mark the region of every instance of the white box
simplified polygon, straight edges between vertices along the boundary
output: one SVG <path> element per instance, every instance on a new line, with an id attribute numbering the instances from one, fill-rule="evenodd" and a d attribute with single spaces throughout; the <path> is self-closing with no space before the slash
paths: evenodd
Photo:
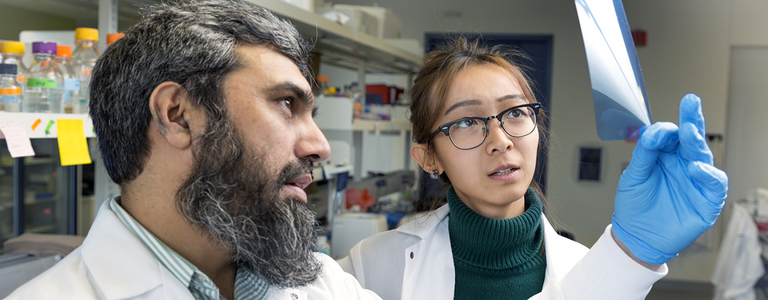
<path id="1" fill-rule="evenodd" d="M 365 6 L 349 5 L 335 4 L 333 8 L 345 8 L 361 10 L 375 17 L 378 21 L 378 31 L 374 36 L 381 38 L 401 38 L 402 24 L 401 19 L 393 13 L 391 9 L 377 6 Z"/>
<path id="2" fill-rule="evenodd" d="M 360 241 L 377 233 L 389 230 L 385 216 L 373 213 L 346 213 L 334 218 L 332 228 L 331 251 L 331 256 L 335 259 L 339 259 L 349 255 L 349 250 Z"/>
<path id="3" fill-rule="evenodd" d="M 282 1 L 293 5 L 310 12 L 314 12 L 314 0 L 282 0 Z"/>
<path id="4" fill-rule="evenodd" d="M 374 16 L 364 10 L 346 7 L 338 7 L 334 6 L 332 7 L 325 7 L 317 8 L 316 12 L 325 18 L 345 26 L 351 27 L 355 33 L 362 32 L 372 36 L 377 36 L 379 29 L 379 20 Z"/>

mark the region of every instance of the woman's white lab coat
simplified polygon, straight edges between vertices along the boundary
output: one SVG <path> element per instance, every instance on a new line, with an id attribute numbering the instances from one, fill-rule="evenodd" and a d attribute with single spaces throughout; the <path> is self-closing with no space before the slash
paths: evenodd
<path id="1" fill-rule="evenodd" d="M 350 250 L 350 255 L 339 261 L 343 269 L 356 277 L 362 286 L 375 292 L 385 300 L 396 299 L 408 300 L 423 299 L 453 299 L 455 273 L 448 230 L 448 204 L 435 211 L 393 230 L 375 235 L 360 242 Z M 609 225 L 591 250 L 557 234 L 546 218 L 542 215 L 544 227 L 544 242 L 547 264 L 545 279 L 542 292 L 529 299 L 575 299 L 594 300 L 605 299 L 616 300 L 644 299 L 654 283 L 667 274 L 666 264 L 657 272 L 651 271 L 636 262 L 619 247 L 612 238 Z"/>
<path id="2" fill-rule="evenodd" d="M 92 227 L 82 245 L 50 269 L 19 288 L 6 299 L 181 299 L 194 300 L 193 294 L 167 269 L 150 252 L 129 230 L 109 207 L 107 200 L 99 211 Z M 284 299 L 288 300 L 311 299 L 380 299 L 370 291 L 363 290 L 352 277 L 342 271 L 334 261 L 326 255 L 318 255 L 324 264 L 322 276 L 310 285 L 295 289 L 281 289 L 270 287 L 265 299 Z"/>

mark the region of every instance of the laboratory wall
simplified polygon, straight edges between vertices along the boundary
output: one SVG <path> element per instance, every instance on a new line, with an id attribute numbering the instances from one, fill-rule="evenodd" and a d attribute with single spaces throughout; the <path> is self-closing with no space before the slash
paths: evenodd
<path id="1" fill-rule="evenodd" d="M 574 234 L 577 240 L 586 245 L 592 245 L 610 222 L 613 209 L 613 199 L 620 174 L 630 159 L 635 143 L 622 141 L 602 142 L 596 135 L 589 77 L 583 44 L 573 1 L 550 0 L 530 1 L 476 1 L 471 5 L 459 0 L 412 1 L 406 0 L 391 0 L 383 3 L 401 17 L 403 24 L 402 37 L 423 40 L 425 32 L 449 32 L 551 35 L 554 41 L 550 106 L 547 110 L 551 117 L 551 130 L 547 196 L 553 218 L 558 225 Z M 637 50 L 644 75 L 654 121 L 678 122 L 678 108 L 681 97 L 691 91 L 702 97 L 708 133 L 725 135 L 727 106 L 732 23 L 745 17 L 732 13 L 734 5 L 754 15 L 767 9 L 755 10 L 766 1 L 750 0 L 723 1 L 719 0 L 624 0 L 624 5 L 631 28 L 647 30 L 648 45 Z M 696 251 L 689 251 L 671 262 L 671 271 L 666 280 L 708 282 L 715 260 L 716 247 L 704 247 Z M 578 156 L 580 147 L 600 147 L 603 151 L 600 182 L 578 181 Z M 373 5 L 376 0 L 345 0 L 338 3 L 365 5 Z M 768 40 L 768 34 L 762 25 L 762 40 Z M 760 25 L 742 21 L 741 27 Z M 709 240 L 717 240 L 718 232 L 712 232 Z M 767 22 L 763 12 L 760 22 Z M 752 40 L 752 36 L 747 35 L 741 39 Z M 718 157 L 718 164 L 722 166 L 722 157 Z"/>
<path id="2" fill-rule="evenodd" d="M 7 5 L 0 4 L 0 20 L 2 20 L 2 26 L 0 26 L 0 40 L 6 40 L 17 41 L 19 38 L 19 32 L 25 30 L 74 30 L 78 23 L 73 19 L 28 10 Z"/>

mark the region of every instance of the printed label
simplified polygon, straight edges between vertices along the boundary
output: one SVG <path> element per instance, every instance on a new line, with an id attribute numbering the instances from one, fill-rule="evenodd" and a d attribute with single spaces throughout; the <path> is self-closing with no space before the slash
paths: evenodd
<path id="1" fill-rule="evenodd" d="M 17 87 L 13 87 L 9 88 L 0 88 L 0 95 L 21 95 L 21 89 Z"/>
<path id="2" fill-rule="evenodd" d="M 49 88 L 53 89 L 57 88 L 57 82 L 55 79 L 39 78 L 29 78 L 27 81 L 27 86 L 30 87 Z"/>
<path id="3" fill-rule="evenodd" d="M 65 90 L 72 91 L 79 91 L 80 89 L 80 80 L 75 78 L 66 78 L 68 79 L 64 79 L 64 85 L 63 89 Z"/>

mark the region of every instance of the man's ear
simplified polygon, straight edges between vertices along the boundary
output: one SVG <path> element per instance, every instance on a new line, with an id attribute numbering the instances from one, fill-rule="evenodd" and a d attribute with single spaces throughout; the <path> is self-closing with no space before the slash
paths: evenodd
<path id="1" fill-rule="evenodd" d="M 414 144 L 411 149 L 411 155 L 414 160 L 419 164 L 424 171 L 428 173 L 433 174 L 437 171 L 437 174 L 442 174 L 444 170 L 439 161 L 435 157 L 434 153 L 431 153 L 428 148 L 427 144 Z"/>
<path id="2" fill-rule="evenodd" d="M 200 132 L 202 128 L 195 128 L 200 126 L 204 126 L 204 114 L 201 108 L 194 107 L 183 88 L 180 84 L 173 82 L 163 82 L 154 89 L 149 100 L 149 106 L 154 122 L 158 128 L 160 135 L 166 140 L 169 145 L 179 149 L 185 149 L 191 146 L 194 132 Z"/>

